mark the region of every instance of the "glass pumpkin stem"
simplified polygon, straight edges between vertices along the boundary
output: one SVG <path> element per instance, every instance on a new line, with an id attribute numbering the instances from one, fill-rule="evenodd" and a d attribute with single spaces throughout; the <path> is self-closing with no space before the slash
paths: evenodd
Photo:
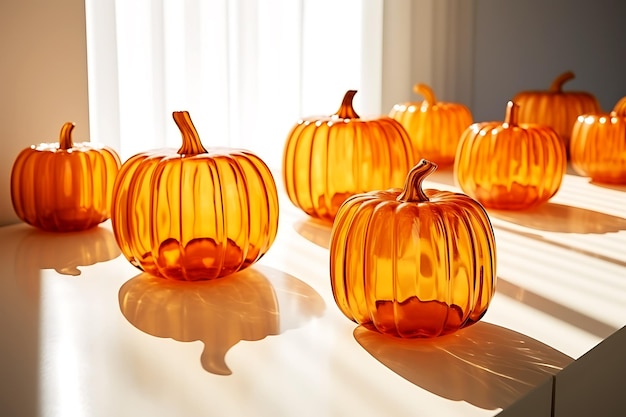
<path id="1" fill-rule="evenodd" d="M 423 96 L 425 101 L 431 106 L 435 105 L 436 103 L 436 98 L 433 90 L 427 85 L 422 83 L 419 83 L 414 86 L 413 90 L 415 93 Z"/>
<path id="2" fill-rule="evenodd" d="M 504 126 L 517 126 L 518 114 L 520 106 L 512 101 L 508 101 L 505 113 Z"/>
<path id="3" fill-rule="evenodd" d="M 196 130 L 187 111 L 177 111 L 172 114 L 174 119 L 181 133 L 183 143 L 177 153 L 181 155 L 195 155 L 208 152 L 203 146 Z"/>
<path id="4" fill-rule="evenodd" d="M 359 115 L 355 111 L 353 107 L 353 99 L 357 91 L 355 90 L 348 90 L 344 96 L 341 106 L 335 114 L 336 117 L 343 119 L 358 119 Z"/>
<path id="5" fill-rule="evenodd" d="M 72 132 L 75 126 L 75 124 L 71 122 L 66 122 L 62 127 L 60 133 L 59 144 L 59 148 L 63 150 L 67 150 L 73 148 Z"/>
<path id="6" fill-rule="evenodd" d="M 574 78 L 575 78 L 575 74 L 571 71 L 567 71 L 558 76 L 552 83 L 549 89 L 550 92 L 561 92 L 562 90 L 562 85 L 566 82 Z"/>
<path id="7" fill-rule="evenodd" d="M 612 113 L 615 113 L 616 116 L 621 117 L 626 117 L 626 97 L 623 97 L 616 103 L 613 109 Z"/>
<path id="8" fill-rule="evenodd" d="M 427 202 L 429 199 L 424 192 L 422 186 L 422 182 L 426 177 L 437 169 L 437 164 L 427 160 L 423 159 L 409 171 L 407 176 L 403 190 L 396 198 L 397 201 L 408 202 Z"/>

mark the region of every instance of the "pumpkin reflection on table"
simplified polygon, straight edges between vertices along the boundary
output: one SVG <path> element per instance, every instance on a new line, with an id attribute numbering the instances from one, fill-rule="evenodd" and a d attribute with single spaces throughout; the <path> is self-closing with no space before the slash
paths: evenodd
<path id="1" fill-rule="evenodd" d="M 61 275 L 74 276 L 81 276 L 81 267 L 85 267 L 117 258 L 121 253 L 110 230 L 104 227 L 95 227 L 85 231 L 60 233 L 44 231 L 37 228 L 29 228 L 24 230 L 18 243 L 15 264 L 16 275 L 19 279 L 18 286 L 24 289 L 33 301 L 38 301 L 38 297 L 42 269 L 52 269 Z"/>
<path id="2" fill-rule="evenodd" d="M 138 329 L 153 336 L 171 338 L 181 342 L 201 341 L 204 345 L 200 363 L 206 371 L 219 375 L 229 375 L 233 372 L 226 363 L 225 356 L 229 349 L 242 340 L 255 341 L 293 329 L 322 314 L 325 308 L 322 298 L 308 285 L 296 278 L 267 266 L 255 266 L 219 279 L 190 282 L 171 280 L 145 273 L 140 274 L 126 282 L 119 290 L 119 306 L 124 317 Z"/>

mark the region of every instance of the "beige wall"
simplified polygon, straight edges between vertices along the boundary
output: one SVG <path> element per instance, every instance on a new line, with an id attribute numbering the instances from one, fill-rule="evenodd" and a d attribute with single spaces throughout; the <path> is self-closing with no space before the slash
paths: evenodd
<path id="1" fill-rule="evenodd" d="M 85 13 L 84 0 L 1 0 L 0 6 L 0 226 L 18 221 L 12 207 L 10 195 L 10 174 L 13 163 L 20 150 L 33 144 L 56 141 L 62 124 L 68 120 L 76 123 L 73 136 L 76 141 L 89 139 Z"/>

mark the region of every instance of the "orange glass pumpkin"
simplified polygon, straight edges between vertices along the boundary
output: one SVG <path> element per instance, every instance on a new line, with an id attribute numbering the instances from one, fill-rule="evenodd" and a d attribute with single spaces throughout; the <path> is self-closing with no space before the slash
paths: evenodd
<path id="1" fill-rule="evenodd" d="M 611 183 L 626 184 L 626 97 L 623 97 L 615 106 L 612 112 L 608 114 L 587 114 L 579 116 L 573 128 L 570 145 L 570 156 L 573 169 L 582 175 L 590 177 L 594 181 L 605 183 Z"/>
<path id="2" fill-rule="evenodd" d="M 473 124 L 462 135 L 455 160 L 454 171 L 456 182 L 463 191 L 487 207 L 499 209 L 521 209 L 533 207 L 550 199 L 559 189 L 566 170 L 566 152 L 562 141 L 554 129 L 547 125 L 529 124 L 518 124 L 517 112 L 520 107 L 509 100 L 507 107 L 504 122 L 486 122 Z"/>
<path id="3" fill-rule="evenodd" d="M 600 105 L 595 96 L 587 92 L 581 91 L 563 91 L 563 84 L 576 76 L 573 72 L 569 71 L 563 73 L 555 79 L 547 91 L 524 91 L 517 94 L 512 100 L 520 106 L 518 118 L 519 123 L 536 123 L 553 127 L 562 139 L 568 151 L 570 137 L 574 123 L 579 115 L 587 113 L 595 113 L 600 112 Z"/>
<path id="4" fill-rule="evenodd" d="M 260 158 L 248 151 L 225 148 L 205 149 L 187 112 L 174 112 L 173 117 L 183 137 L 181 149 L 160 149 L 137 154 L 123 164 L 115 184 L 111 222 L 116 239 L 122 252 L 129 261 L 141 270 L 171 279 L 192 281 L 217 278 L 245 268 L 257 261 L 268 251 L 276 236 L 279 210 L 276 185 L 269 169 Z"/>
<path id="5" fill-rule="evenodd" d="M 337 113 L 327 117 L 312 117 L 303 119 L 297 122 L 288 135 L 283 155 L 282 171 L 286 192 L 292 203 L 314 218 L 332 222 L 340 205 L 350 196 L 373 189 L 386 188 L 401 185 L 406 174 L 413 164 L 413 155 L 410 139 L 404 128 L 395 120 L 388 117 L 361 119 L 353 108 L 352 103 L 356 91 L 352 90 L 347 92 Z"/>
<path id="6" fill-rule="evenodd" d="M 46 231 L 59 232 L 81 231 L 91 228 L 109 219 L 114 182 L 121 164 L 119 157 L 112 148 L 91 142 L 74 143 L 72 139 L 73 123 L 67 122 L 61 128 L 59 141 L 54 143 L 43 143 L 26 148 L 19 153 L 12 168 L 11 179 L 11 197 L 14 210 L 18 217 L 26 223 Z"/>
<path id="7" fill-rule="evenodd" d="M 330 257 L 330 270 L 332 291 L 338 307 L 349 319 L 383 333 L 401 337 L 432 337 L 450 333 L 477 322 L 485 313 L 495 291 L 496 275 L 496 249 L 494 235 L 488 215 L 480 204 L 464 194 L 422 188 L 423 179 L 437 168 L 435 164 L 422 159 L 409 173 L 403 189 L 398 188 L 355 195 L 344 202 L 336 217 L 331 234 Z"/>
<path id="8" fill-rule="evenodd" d="M 466 106 L 458 103 L 442 102 L 437 101 L 433 90 L 425 84 L 415 84 L 414 92 L 424 97 L 423 102 L 411 102 L 395 105 L 390 112 L 389 116 L 401 123 L 411 137 L 414 154 L 414 161 L 418 161 L 422 158 L 427 159 L 441 166 L 453 164 L 456 153 L 456 149 L 461 135 L 472 122 L 472 113 Z"/>

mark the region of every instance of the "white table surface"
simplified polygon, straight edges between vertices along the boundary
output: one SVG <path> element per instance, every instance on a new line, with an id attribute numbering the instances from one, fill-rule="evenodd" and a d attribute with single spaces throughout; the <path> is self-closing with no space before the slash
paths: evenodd
<path id="1" fill-rule="evenodd" d="M 497 292 L 484 318 L 478 324 L 449 336 L 431 340 L 404 340 L 385 337 L 364 329 L 344 317 L 334 303 L 329 281 L 328 250 L 330 227 L 310 219 L 281 195 L 279 234 L 273 246 L 261 261 L 246 272 L 210 283 L 175 285 L 140 273 L 119 252 L 108 222 L 88 232 L 58 235 L 42 232 L 23 224 L 0 228 L 0 416 L 154 416 L 492 416 L 517 407 L 537 415 L 551 415 L 554 377 L 626 324 L 626 187 L 609 187 L 591 183 L 585 178 L 568 174 L 555 198 L 531 212 L 489 211 L 496 235 L 498 262 Z M 439 170 L 425 181 L 428 188 L 454 189 L 451 170 Z"/>

